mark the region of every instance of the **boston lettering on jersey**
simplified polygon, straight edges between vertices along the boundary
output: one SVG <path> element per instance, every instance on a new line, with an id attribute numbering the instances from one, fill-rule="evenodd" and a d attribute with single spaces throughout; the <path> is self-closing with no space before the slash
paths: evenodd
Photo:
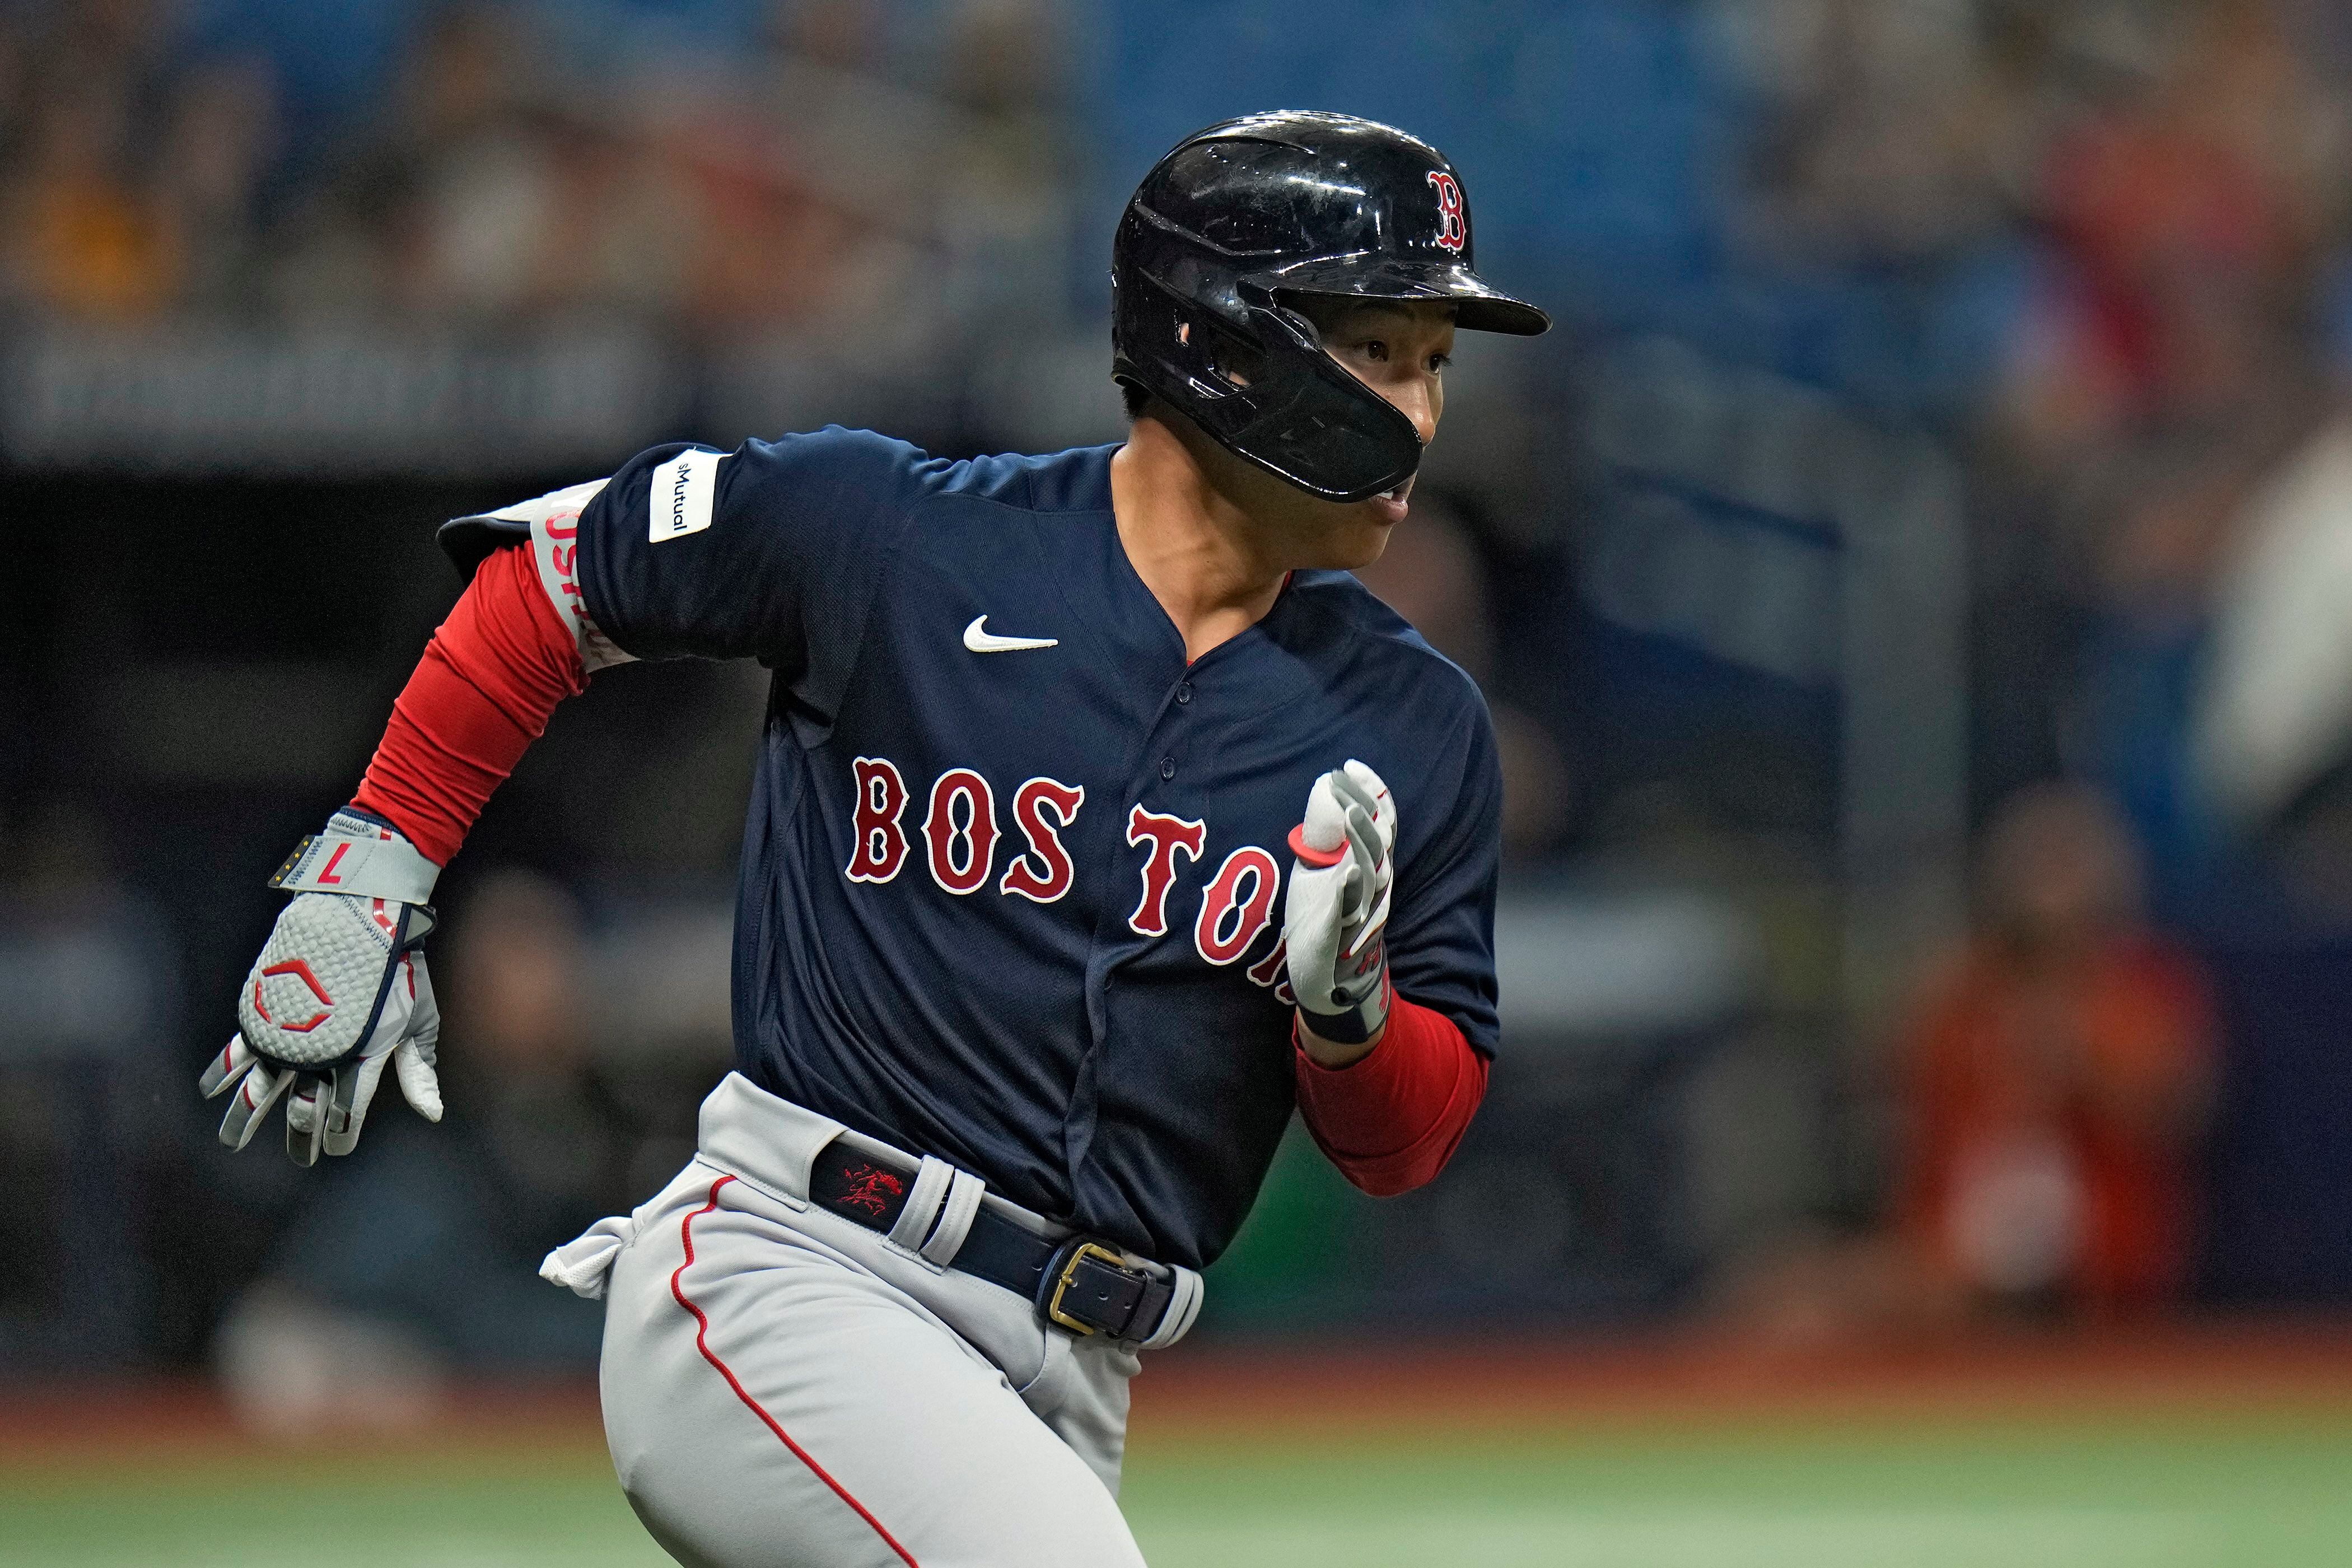
<path id="1" fill-rule="evenodd" d="M 733 968 L 737 1068 L 756 1084 L 862 1131 L 972 1170 L 1010 1198 L 1161 1258 L 1199 1267 L 1220 1253 L 1249 1206 L 1293 1110 L 1289 1005 L 1279 941 L 1285 841 L 1318 774 L 1355 756 L 1381 773 L 1400 801 L 1399 881 L 1388 941 L 1398 991 L 1449 1016 L 1482 1051 L 1496 1044 L 1491 922 L 1500 795 L 1491 728 L 1475 687 L 1343 573 L 1298 572 L 1262 622 L 1195 660 L 1126 558 L 1110 505 L 1110 448 L 949 462 L 868 433 L 834 429 L 719 452 L 666 446 L 625 465 L 582 514 L 575 567 L 584 612 L 627 655 L 760 658 L 775 675 L 746 831 Z"/>
<path id="2" fill-rule="evenodd" d="M 921 830 L 931 879 L 945 893 L 971 895 L 990 883 L 998 837 L 992 790 L 984 776 L 958 767 L 942 773 L 932 787 Z M 1202 893 L 1193 930 L 1196 950 L 1212 965 L 1233 964 L 1275 928 L 1274 907 L 1281 872 L 1273 854 L 1255 845 L 1234 849 Z M 1074 869 L 1061 837 L 1085 800 L 1084 786 L 1032 777 L 1014 796 L 1014 819 L 1027 849 L 1012 857 L 996 890 L 1050 904 L 1067 895 L 1075 884 Z M 853 853 L 844 873 L 850 881 L 882 885 L 895 879 L 912 849 L 903 820 L 910 796 L 897 767 L 887 759 L 857 758 L 852 763 L 856 784 Z M 1139 866 L 1143 890 L 1129 927 L 1141 935 L 1166 932 L 1166 907 L 1179 852 L 1196 859 L 1206 831 L 1203 824 L 1152 816 L 1138 805 L 1129 822 L 1129 841 L 1147 849 Z M 1252 982 L 1276 987 L 1282 979 L 1279 962 L 1266 962 L 1247 971 Z M 1286 1004 L 1296 1001 L 1283 983 L 1277 994 Z"/>

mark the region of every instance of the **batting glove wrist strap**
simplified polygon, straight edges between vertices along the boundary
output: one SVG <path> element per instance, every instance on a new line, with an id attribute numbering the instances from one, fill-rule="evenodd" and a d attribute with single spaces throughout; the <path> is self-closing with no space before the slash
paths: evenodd
<path id="1" fill-rule="evenodd" d="M 1289 837 L 1295 861 L 1286 898 L 1285 943 L 1290 982 L 1306 1026 L 1318 1037 L 1335 1044 L 1361 1044 L 1384 1028 L 1392 992 L 1388 977 L 1384 936 L 1391 902 L 1396 814 L 1392 796 L 1378 774 L 1361 762 L 1353 761 L 1319 777 L 1310 792 L 1305 820 Z"/>
<path id="2" fill-rule="evenodd" d="M 351 809 L 337 812 L 321 832 L 305 836 L 268 882 L 271 888 L 292 893 L 319 892 L 377 898 L 415 905 L 428 904 L 440 868 L 393 827 Z"/>
<path id="3" fill-rule="evenodd" d="M 1304 1026 L 1320 1040 L 1334 1045 L 1360 1045 L 1375 1037 L 1385 1026 L 1394 992 L 1387 978 L 1384 954 L 1378 959 L 1379 984 L 1363 1000 L 1341 1012 L 1318 1012 L 1300 1004 L 1300 1017 Z"/>
<path id="4" fill-rule="evenodd" d="M 246 1146 L 279 1098 L 286 1099 L 289 1152 L 299 1163 L 312 1164 L 320 1153 L 345 1154 L 355 1145 L 366 1111 L 388 1065 L 394 1070 L 404 1097 L 426 1119 L 438 1121 L 442 1109 L 435 1064 L 440 1017 L 420 944 L 436 921 L 431 909 L 399 893 L 429 894 L 431 864 L 393 828 L 345 811 L 298 849 L 272 883 L 296 890 L 247 976 L 237 1003 L 239 1031 L 200 1076 L 199 1089 L 207 1097 L 232 1093 L 219 1135 L 233 1149 Z"/>

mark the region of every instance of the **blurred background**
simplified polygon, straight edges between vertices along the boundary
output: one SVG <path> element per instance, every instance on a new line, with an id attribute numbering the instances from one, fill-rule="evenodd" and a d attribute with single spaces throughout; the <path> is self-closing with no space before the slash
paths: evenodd
<path id="1" fill-rule="evenodd" d="M 734 858 L 764 686 L 756 668 L 633 667 L 561 712 L 441 883 L 448 1124 L 384 1109 L 357 1159 L 315 1173 L 219 1148 L 192 1085 L 278 904 L 264 876 L 354 785 L 396 689 L 461 584 L 431 542 L 435 523 L 602 474 L 646 444 L 865 424 L 951 456 L 1118 439 L 1107 345 L 1108 236 L 1139 174 L 1186 131 L 1258 107 L 1328 107 L 1393 121 L 1442 145 L 1465 175 L 1481 269 L 1559 320 L 1537 342 L 1464 339 L 1412 519 L 1366 581 L 1481 680 L 1504 738 L 1508 862 L 1498 931 L 1507 1035 L 1486 1110 L 1444 1179 L 1375 1205 L 1293 1140 L 1188 1346 L 1140 1385 L 1130 1506 L 1156 1563 L 2338 1563 L 2352 1547 L 2352 14 L 2328 0 L 0 0 L 0 1562 L 259 1563 L 294 1546 L 227 1506 L 230 1455 L 320 1455 L 373 1532 L 297 1562 L 650 1563 L 594 1451 L 595 1309 L 534 1279 L 542 1250 L 653 1191 L 690 1152 L 695 1104 L 728 1065 L 725 965 Z M 123 1501 L 160 1465 L 183 1490 Z"/>

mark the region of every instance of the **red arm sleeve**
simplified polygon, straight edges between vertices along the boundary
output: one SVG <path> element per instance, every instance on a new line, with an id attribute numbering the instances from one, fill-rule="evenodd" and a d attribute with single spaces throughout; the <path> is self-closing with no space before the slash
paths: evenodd
<path id="1" fill-rule="evenodd" d="M 1294 1044 L 1297 1092 L 1305 1122 L 1318 1146 L 1355 1186 L 1375 1196 L 1395 1195 L 1431 1181 L 1450 1159 L 1481 1101 L 1487 1083 L 1488 1063 L 1444 1016 L 1399 997 L 1394 1001 L 1381 1044 L 1360 1059 L 1339 1069 L 1321 1068 Z"/>
<path id="2" fill-rule="evenodd" d="M 394 705 L 394 711 L 352 804 L 390 822 L 437 865 L 451 859 L 498 785 L 509 776 L 530 742 L 542 733 L 557 702 L 585 689 L 585 674 L 575 643 L 539 583 L 529 548 L 507 548 L 485 559 L 454 609 L 428 643 L 418 667 Z"/>

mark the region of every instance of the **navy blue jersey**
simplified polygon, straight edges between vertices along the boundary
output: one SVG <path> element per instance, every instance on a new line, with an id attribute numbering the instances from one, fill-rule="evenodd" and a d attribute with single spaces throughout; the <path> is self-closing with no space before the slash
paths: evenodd
<path id="1" fill-rule="evenodd" d="M 1388 942 L 1398 992 L 1454 1019 L 1475 1047 L 1491 1052 L 1497 1030 L 1491 939 L 1501 790 L 1490 721 L 1474 683 L 1343 572 L 1298 572 L 1260 623 L 1188 665 L 1180 634 L 1128 562 L 1112 518 L 1108 447 L 956 462 L 871 434 L 832 428 L 725 453 L 658 447 L 626 464 L 581 516 L 577 567 L 582 603 L 605 637 L 634 657 L 757 658 L 776 672 L 744 843 L 733 972 L 737 1067 L 754 1083 L 866 1132 L 974 1171 L 1004 1196 L 1165 1260 L 1204 1266 L 1226 1246 L 1254 1199 L 1294 1105 L 1290 1013 L 1278 952 L 1286 844 L 1317 775 L 1355 757 L 1380 772 L 1399 804 L 1398 878 Z"/>

